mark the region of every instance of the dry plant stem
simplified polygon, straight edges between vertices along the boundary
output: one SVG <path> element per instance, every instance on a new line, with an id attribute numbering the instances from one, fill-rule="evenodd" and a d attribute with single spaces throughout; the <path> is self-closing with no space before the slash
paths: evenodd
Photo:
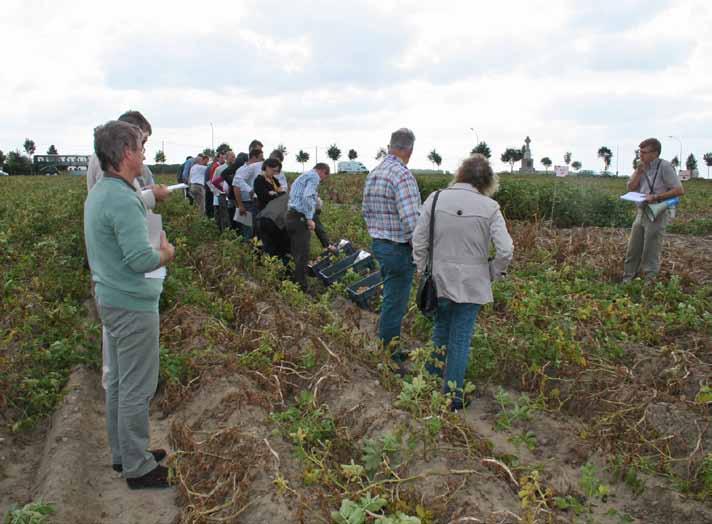
<path id="1" fill-rule="evenodd" d="M 342 361 L 340 357 L 331 350 L 329 348 L 325 342 L 319 337 L 316 337 L 317 339 L 328 353 L 340 364 L 342 364 Z"/>
<path id="2" fill-rule="evenodd" d="M 519 490 L 519 484 L 516 480 L 511 471 L 505 464 L 495 459 L 489 458 L 485 458 L 481 460 L 481 463 L 486 464 L 492 464 L 497 466 L 503 469 L 507 474 L 510 480 L 515 487 Z"/>
<path id="3" fill-rule="evenodd" d="M 468 517 L 470 516 L 466 517 L 462 517 L 452 521 L 451 520 L 449 524 L 458 524 L 468 522 L 482 523 L 483 521 L 474 517 Z"/>
<path id="4" fill-rule="evenodd" d="M 378 482 L 372 483 L 354 493 L 358 495 L 371 490 L 374 488 L 390 484 L 399 484 L 418 480 L 432 476 L 466 475 L 472 475 L 478 472 L 475 470 L 449 470 L 445 471 L 429 471 L 416 475 L 410 477 L 394 479 L 386 479 Z"/>
<path id="5" fill-rule="evenodd" d="M 504 511 L 499 511 L 493 512 L 493 515 L 503 515 L 515 518 L 517 521 L 521 522 L 522 520 L 523 519 L 514 513 L 508 510 L 502 510 Z M 500 521 L 504 523 L 504 520 Z"/>

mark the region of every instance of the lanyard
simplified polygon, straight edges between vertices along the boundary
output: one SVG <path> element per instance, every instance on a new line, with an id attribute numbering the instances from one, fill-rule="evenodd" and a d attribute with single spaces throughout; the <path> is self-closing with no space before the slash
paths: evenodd
<path id="1" fill-rule="evenodd" d="M 645 176 L 646 180 L 649 186 L 649 194 L 654 194 L 654 185 L 656 181 L 658 174 L 661 162 L 658 158 L 658 162 L 652 182 L 652 184 L 648 175 L 648 171 L 646 169 Z"/>

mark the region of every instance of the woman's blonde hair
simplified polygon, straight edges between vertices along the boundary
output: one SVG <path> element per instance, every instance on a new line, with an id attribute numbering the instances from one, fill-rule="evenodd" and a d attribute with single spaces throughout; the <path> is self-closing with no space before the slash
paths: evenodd
<path id="1" fill-rule="evenodd" d="M 471 185 L 484 195 L 491 196 L 495 194 L 499 185 L 499 181 L 497 176 L 493 171 L 487 158 L 481 154 L 474 154 L 462 162 L 455 175 L 454 183 L 467 183 Z"/>

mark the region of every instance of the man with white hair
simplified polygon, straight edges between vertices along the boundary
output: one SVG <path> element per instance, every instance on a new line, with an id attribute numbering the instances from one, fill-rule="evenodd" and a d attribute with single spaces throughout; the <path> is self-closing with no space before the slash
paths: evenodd
<path id="1" fill-rule="evenodd" d="M 372 249 L 379 264 L 384 283 L 379 329 L 379 335 L 386 349 L 391 349 L 394 360 L 401 363 L 403 358 L 398 348 L 389 346 L 400 338 L 402 320 L 406 312 L 415 269 L 412 254 L 412 238 L 421 204 L 421 199 L 417 182 L 407 166 L 413 151 L 415 137 L 411 129 L 401 128 L 392 133 L 388 153 L 383 160 L 367 177 L 364 188 L 362 210 L 369 234 L 373 238 Z"/>

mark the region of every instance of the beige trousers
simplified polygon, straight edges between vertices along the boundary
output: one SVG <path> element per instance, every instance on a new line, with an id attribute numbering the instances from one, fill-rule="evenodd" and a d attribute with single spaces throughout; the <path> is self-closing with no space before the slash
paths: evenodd
<path id="1" fill-rule="evenodd" d="M 669 210 L 663 212 L 652 222 L 643 211 L 639 209 L 631 229 L 624 265 L 624 280 L 632 279 L 640 273 L 649 278 L 654 278 L 659 271 L 664 232 L 669 221 Z"/>

